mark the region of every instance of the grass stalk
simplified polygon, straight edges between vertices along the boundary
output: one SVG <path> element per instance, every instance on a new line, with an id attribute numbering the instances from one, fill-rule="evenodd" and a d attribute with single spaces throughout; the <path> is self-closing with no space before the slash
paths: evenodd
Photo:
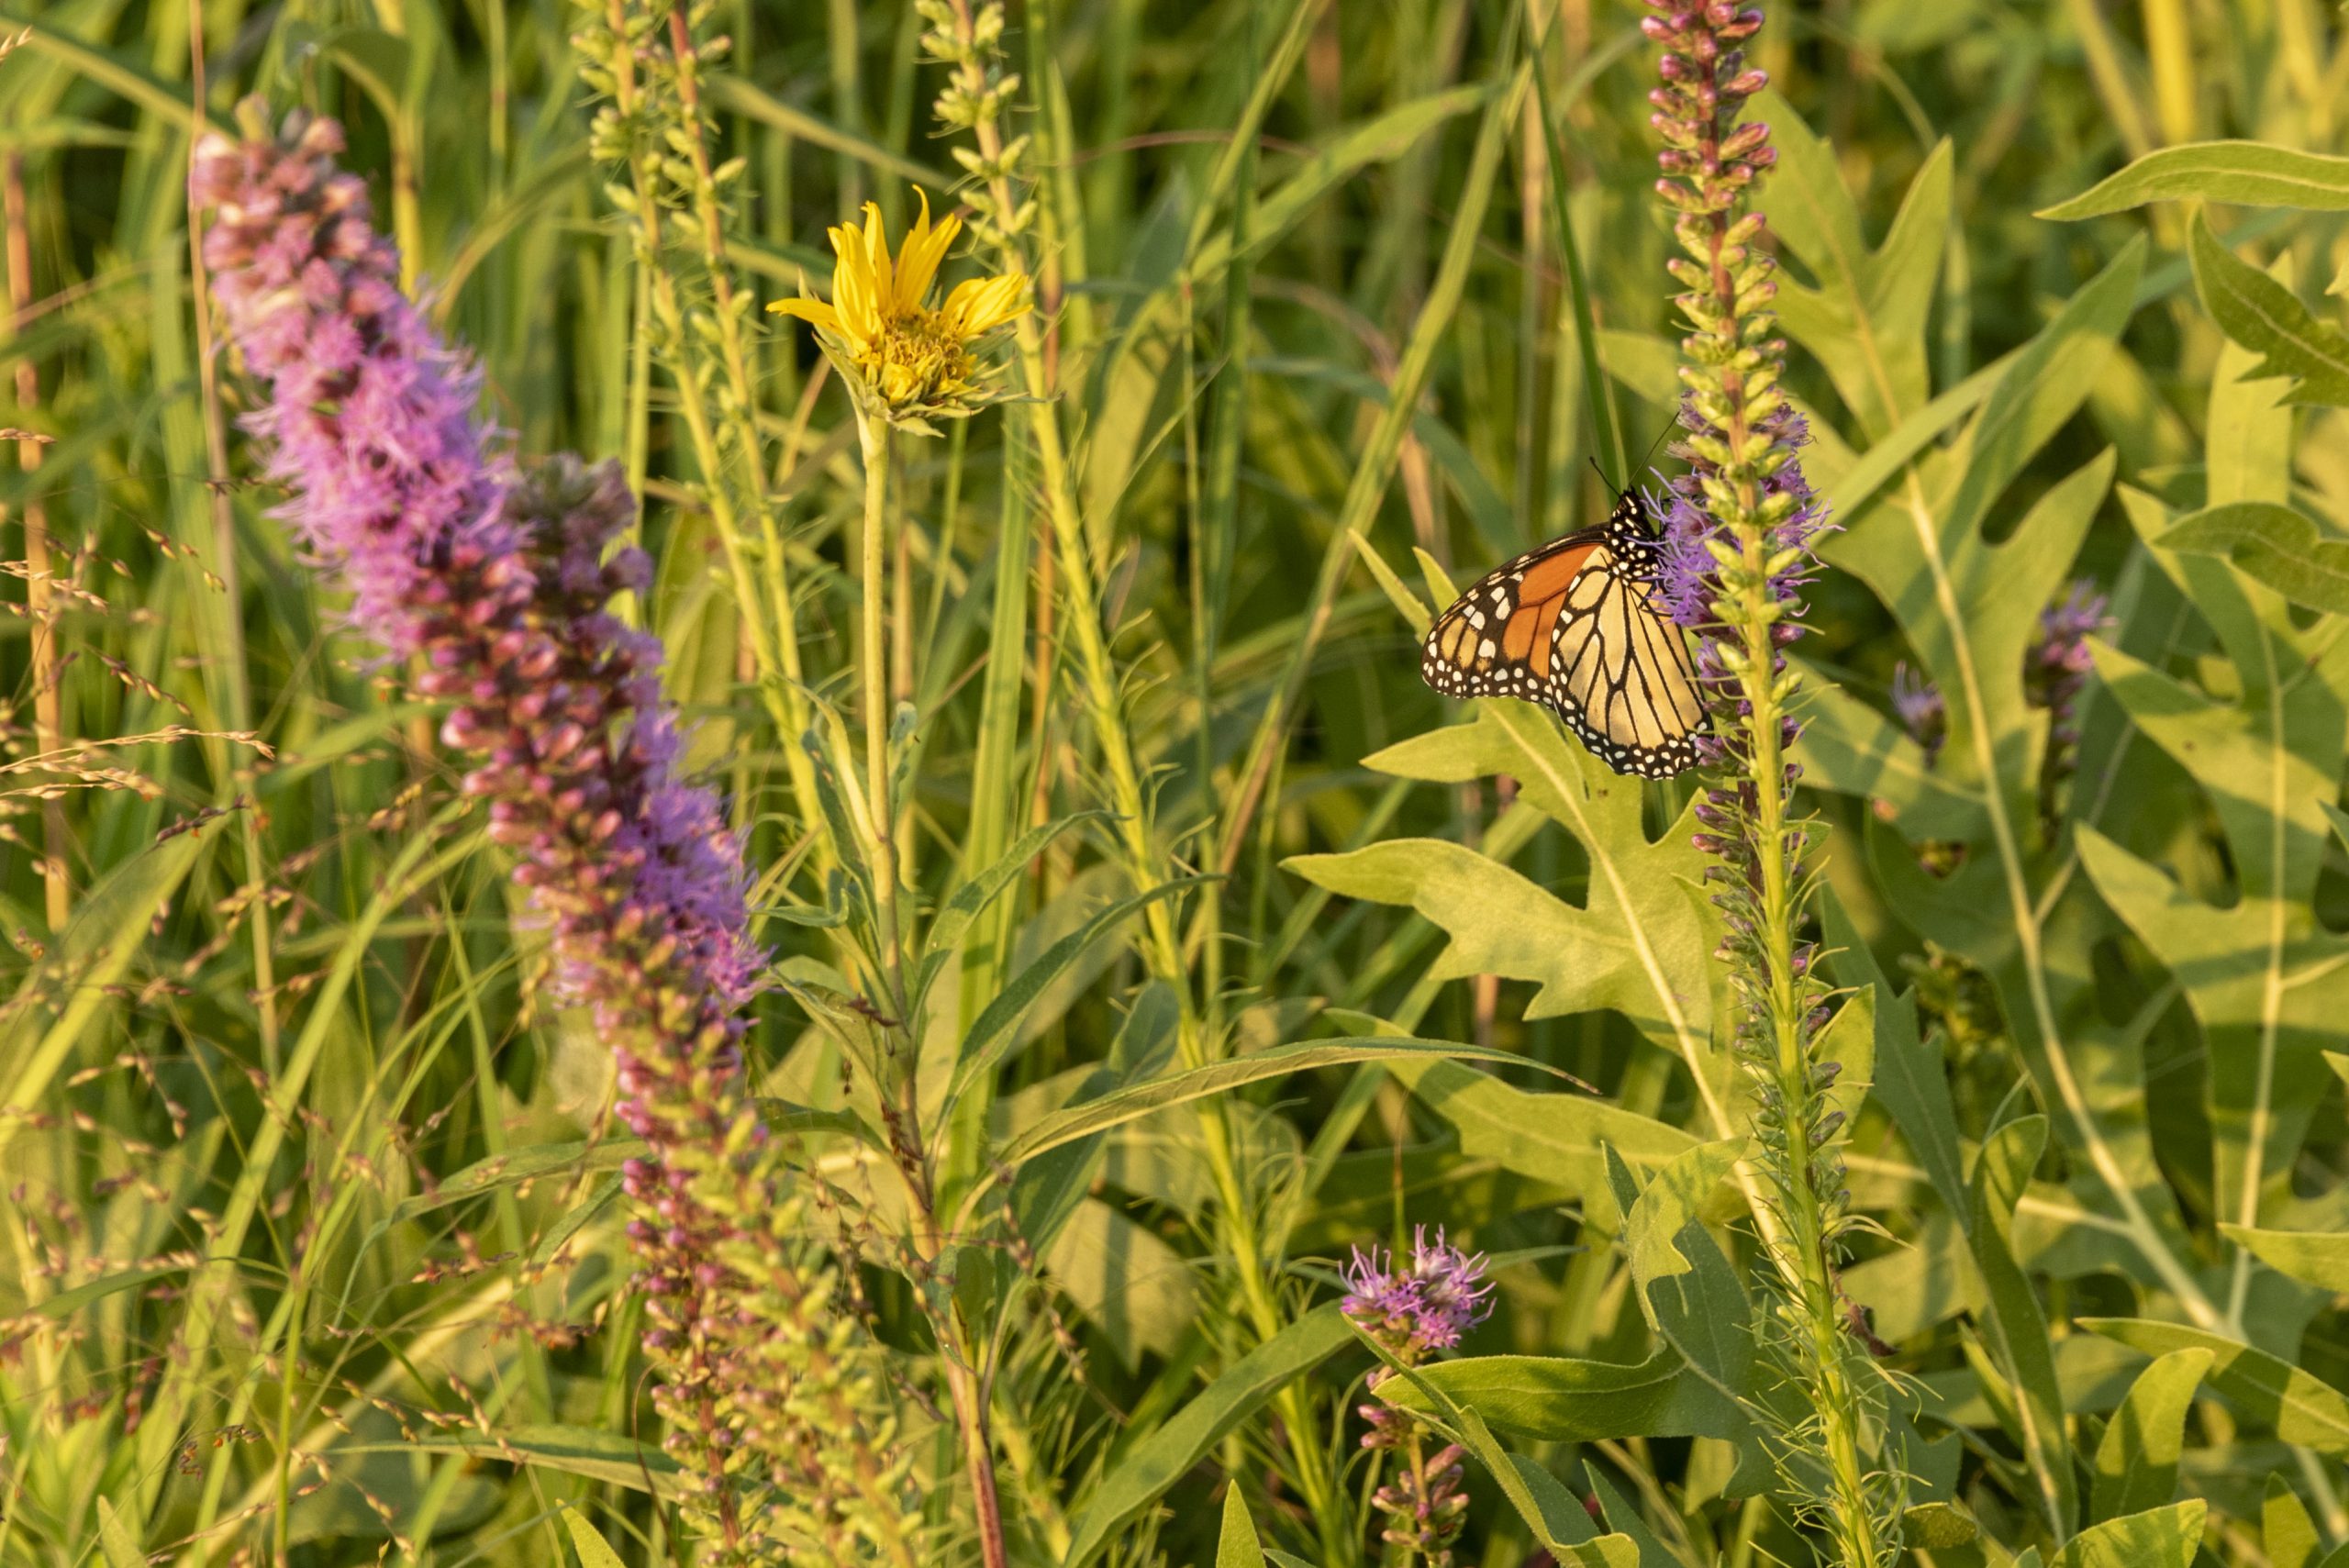
<path id="1" fill-rule="evenodd" d="M 39 754 L 54 757 L 62 751 L 63 735 L 59 685 L 61 671 L 51 587 L 52 560 L 45 506 L 37 491 L 28 491 L 21 509 L 26 584 L 26 613 L 30 630 L 28 652 L 34 706 L 34 743 Z M 21 149 L 9 149 L 0 159 L 0 219 L 5 222 L 11 338 L 22 335 L 32 307 L 30 244 Z M 51 934 L 61 933 L 72 917 L 72 884 L 67 852 L 71 840 L 61 795 L 42 802 L 41 874 L 46 921 Z M 12 374 L 18 410 L 29 413 L 40 406 L 39 370 L 30 356 L 19 356 Z M 14 442 L 20 473 L 35 473 L 42 467 L 42 442 L 28 433 Z"/>

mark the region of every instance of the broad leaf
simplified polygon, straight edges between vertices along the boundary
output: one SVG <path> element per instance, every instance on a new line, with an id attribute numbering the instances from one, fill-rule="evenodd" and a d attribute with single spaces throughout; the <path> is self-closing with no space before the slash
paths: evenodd
<path id="1" fill-rule="evenodd" d="M 1828 374 L 1864 433 L 1879 439 L 1928 401 L 1924 330 L 1944 249 L 1952 198 L 1953 158 L 1947 140 L 1936 147 L 1914 180 L 1880 247 L 1871 251 L 1863 239 L 1857 207 L 1845 186 L 1832 149 L 1780 99 L 1759 110 L 1772 126 L 1779 161 L 1763 199 L 1776 236 L 1813 275 L 1815 288 L 1782 274 L 1776 304 L 1782 324 Z"/>
<path id="2" fill-rule="evenodd" d="M 2205 1038 L 2207 1101 L 2215 1136 L 2216 1211 L 2237 1224 L 2256 1225 L 2263 1198 L 2282 1195 L 2324 1079 L 2320 1048 L 2335 1040 L 2349 1001 L 2349 945 L 2318 923 L 2313 904 L 2349 721 L 2349 641 L 2296 627 L 2286 606 L 2238 569 L 2207 556 L 2178 554 L 2165 545 L 2172 529 L 2155 499 L 2127 491 L 2124 510 L 2158 566 L 2168 573 L 2218 633 L 2240 688 L 2224 701 L 2100 643 L 2094 648 L 2098 670 L 2139 731 L 2189 772 L 2207 795 L 2226 840 L 2237 886 L 2231 904 L 2208 904 L 2095 829 L 2082 828 L 2078 851 L 2098 891 L 2178 981 Z M 2221 358 L 2222 385 L 2237 384 L 2248 354 L 2231 347 Z M 2231 473 L 2213 454 L 2213 483 L 2240 492 L 2261 481 Z M 2264 423 L 2288 429 L 2289 413 L 2270 407 Z M 2230 512 L 2256 498 L 2237 495 Z"/>
<path id="3" fill-rule="evenodd" d="M 2204 1380 L 2242 1414 L 2282 1439 L 2335 1457 L 2349 1457 L 2349 1397 L 2315 1375 L 2266 1352 L 2202 1329 L 2140 1318 L 2078 1318 L 2079 1326 L 2153 1356 L 2199 1347 L 2213 1357 Z"/>
<path id="4" fill-rule="evenodd" d="M 2264 501 L 2243 501 L 2212 506 L 2180 518 L 2154 541 L 2170 550 L 2225 557 L 2250 577 L 2297 604 L 2329 613 L 2349 613 L 2349 542 L 2322 539 L 2316 523 L 2288 506 Z"/>
<path id="5" fill-rule="evenodd" d="M 1705 862 L 1691 842 L 1694 802 L 1658 840 L 1643 832 L 1642 781 L 1615 774 L 1564 736 L 1553 717 L 1524 704 L 1485 699 L 1470 722 L 1421 735 L 1365 759 L 1366 765 L 1389 774 L 1447 784 L 1505 774 L 1520 781 L 1520 798 L 1564 828 L 1583 847 L 1590 865 L 1586 903 L 1579 908 L 1546 895 L 1496 862 L 1431 840 L 1376 846 L 1349 854 L 1298 857 L 1286 863 L 1308 880 L 1352 895 L 1417 907 L 1453 939 L 1438 975 L 1502 973 L 1541 984 L 1535 1017 L 1598 1009 L 1620 1011 L 1653 1041 L 1688 1063 L 1701 1097 L 1703 1125 L 1710 1138 L 1731 1137 L 1742 1127 L 1730 1061 L 1711 1045 L 1719 916 L 1698 892 Z M 1539 944 L 1522 939 L 1528 928 L 1546 935 Z"/>
<path id="6" fill-rule="evenodd" d="M 1620 1221 L 1608 1179 L 1606 1150 L 1642 1171 L 1657 1169 L 1696 1145 L 1694 1139 L 1678 1129 L 1589 1095 L 1574 1093 L 1534 1094 L 1453 1062 L 1400 1060 L 1388 1062 L 1387 1072 L 1458 1132 L 1463 1154 L 1494 1161 L 1505 1168 L 1581 1200 L 1588 1222 L 1610 1231 Z"/>
<path id="7" fill-rule="evenodd" d="M 2207 1507 L 2199 1498 L 2099 1523 L 2068 1540 L 2050 1568 L 2190 1568 L 2201 1536 Z"/>

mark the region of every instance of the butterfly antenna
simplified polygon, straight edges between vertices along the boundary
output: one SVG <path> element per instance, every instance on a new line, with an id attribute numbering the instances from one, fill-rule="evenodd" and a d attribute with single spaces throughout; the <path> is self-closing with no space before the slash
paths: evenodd
<path id="1" fill-rule="evenodd" d="M 1678 423 L 1676 411 L 1653 442 L 1641 465 L 1642 469 L 1650 468 L 1657 451 L 1664 444 L 1670 432 Z"/>
<path id="2" fill-rule="evenodd" d="M 1654 456 L 1678 421 L 1675 414 L 1654 439 L 1639 466 L 1639 472 L 1646 472 L 1651 469 Z M 1609 475 L 1598 463 L 1596 455 L 1591 455 L 1588 460 L 1595 472 L 1609 493 L 1620 495 L 1629 494 L 1635 486 L 1628 483 L 1619 483 Z"/>

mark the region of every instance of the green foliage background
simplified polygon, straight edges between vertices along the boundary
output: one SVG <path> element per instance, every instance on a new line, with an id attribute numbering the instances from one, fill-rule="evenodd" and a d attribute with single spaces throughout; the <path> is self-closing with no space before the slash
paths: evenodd
<path id="1" fill-rule="evenodd" d="M 1394 0 L 1378 6 L 1056 0 L 1013 14 L 1067 426 L 1136 750 L 1158 782 L 1150 827 L 1189 869 L 1228 875 L 1192 961 L 1221 963 L 1230 1073 L 1223 1101 L 1285 1326 L 1267 1339 L 1239 1306 L 1194 1123 L 1165 1084 L 1172 1004 L 1120 939 L 1131 888 L 1093 824 L 1052 837 L 1016 884 L 946 1052 L 1014 975 L 1025 1007 L 965 1115 L 984 1143 L 969 1170 L 1036 1153 L 1010 1185 L 1042 1283 L 1003 1324 L 997 1397 L 1018 1561 L 1244 1561 L 1327 1550 L 1295 1483 L 1297 1410 L 1340 1466 L 1369 1359 L 1329 1304 L 1348 1246 L 1427 1223 L 1491 1252 L 1501 1309 L 1458 1358 L 1390 1396 L 1444 1416 L 1472 1440 L 1464 1562 L 1519 1565 L 1542 1544 L 1617 1567 L 1803 1560 L 1753 1427 L 1802 1391 L 1771 1387 L 1744 1328 L 1742 1092 L 1718 1043 L 1717 917 L 1697 890 L 1687 780 L 1660 787 L 1608 775 L 1537 709 L 1450 710 L 1419 684 L 1425 602 L 1464 576 L 1592 517 L 1670 417 L 1665 228 L 1649 198 L 1648 50 L 1616 0 Z M 1773 14 L 1760 57 L 1780 155 L 1763 204 L 1787 261 L 1794 381 L 1839 529 L 1798 651 L 1815 674 L 1800 759 L 1831 826 L 1822 858 L 1854 1206 L 1876 1224 L 1842 1278 L 1875 1336 L 1911 1474 L 1909 1544 L 1937 1562 L 2349 1563 L 2349 403 L 2340 23 L 2311 0 L 1842 1 Z M 39 467 L 0 473 L 1 551 L 39 507 L 64 593 L 55 643 L 66 757 L 37 753 L 37 621 L 0 621 L 0 1563 L 629 1562 L 680 1551 L 639 1381 L 602 1041 L 532 1004 L 540 944 L 393 674 L 340 634 L 235 439 L 209 451 L 184 195 L 191 9 L 61 0 L 0 61 L 0 139 L 29 284 L 0 359 L 30 366 Z M 787 750 L 748 691 L 676 397 L 637 330 L 643 279 L 588 151 L 576 17 L 557 0 L 201 5 L 209 114 L 252 90 L 340 116 L 435 320 L 478 356 L 490 415 L 523 450 L 621 456 L 646 498 L 660 577 L 640 606 L 761 873 L 762 935 L 794 984 L 827 985 L 836 914 L 802 872 Z M 1028 536 L 1036 459 L 1001 416 L 914 445 L 896 612 L 921 720 L 914 771 L 918 884 L 936 902 L 986 863 L 974 840 L 1095 805 L 1094 750 L 1010 540 Z M 954 179 L 910 6 L 735 0 L 717 13 L 734 259 L 768 295 L 829 271 L 821 233 L 869 196 L 901 219 Z M 761 417 L 818 696 L 851 703 L 855 436 L 802 337 L 763 331 Z M 2109 594 L 2075 773 L 2043 780 L 2047 718 L 2023 680 L 2036 618 L 2078 575 Z M 760 1006 L 754 1054 L 776 1097 L 842 1108 L 837 1050 L 783 994 Z M 1593 450 L 1564 213 L 1599 330 L 1623 452 Z M 972 1561 L 949 1434 L 917 1421 L 939 1562 Z M 1894 722 L 1898 667 L 1920 671 L 1947 704 L 1930 754 Z M 1362 1059 L 1350 1036 L 1475 1044 L 1498 1060 Z M 52 929 L 37 849 L 54 832 L 71 920 Z M 870 1313 L 910 1357 L 912 1316 L 885 1276 Z M 2291 151 L 2159 152 L 2221 137 Z M 1252 160 L 1227 156 L 1234 126 L 1263 120 Z"/>

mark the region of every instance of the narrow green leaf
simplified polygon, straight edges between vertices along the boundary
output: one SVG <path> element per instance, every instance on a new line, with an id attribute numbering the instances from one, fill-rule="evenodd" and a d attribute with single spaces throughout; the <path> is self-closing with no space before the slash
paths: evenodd
<path id="1" fill-rule="evenodd" d="M 2310 1568 L 2317 1560 L 2321 1542 L 2316 1526 L 2307 1507 L 2282 1474 L 2271 1473 L 2266 1478 L 2262 1510 L 2262 1541 L 2269 1568 Z"/>
<path id="2" fill-rule="evenodd" d="M 1675 1568 L 1684 1561 L 1670 1550 L 1647 1523 L 1636 1502 L 1602 1470 L 1594 1466 L 1586 1471 L 1609 1527 L 1634 1543 L 1640 1568 Z"/>
<path id="3" fill-rule="evenodd" d="M 982 1012 L 963 1042 L 944 1099 L 934 1115 L 943 1118 L 974 1079 L 994 1070 L 1014 1043 L 1016 1028 L 1030 1008 L 1079 957 L 1123 922 L 1152 904 L 1202 884 L 1208 877 L 1180 878 L 1110 906 L 1046 950 L 1013 978 Z"/>
<path id="4" fill-rule="evenodd" d="M 1370 1061 L 1421 1057 L 1523 1061 L 1510 1052 L 1395 1036 L 1294 1043 L 1179 1072 L 1169 1076 L 1124 1088 L 1041 1118 L 1002 1149 L 995 1158 L 999 1164 L 1011 1168 L 1050 1149 L 1134 1119 L 1168 1106 L 1187 1103 L 1249 1084 L 1316 1068 Z"/>
<path id="5" fill-rule="evenodd" d="M 2038 212 L 2040 218 L 2071 221 L 2124 210 L 2155 201 L 2195 198 L 2237 206 L 2287 207 L 2322 211 L 2349 210 L 2349 158 L 2326 156 L 2250 140 L 2221 140 L 2164 148 L 2144 155 L 2081 195 Z"/>
<path id="6" fill-rule="evenodd" d="M 1353 1333 L 1336 1302 L 1314 1309 L 1231 1364 L 1218 1379 L 1130 1452 L 1106 1478 L 1077 1521 L 1063 1568 L 1076 1568 L 1098 1553 L 1117 1532 L 1195 1466 L 1224 1436 L 1284 1387 L 1353 1340 Z"/>
<path id="7" fill-rule="evenodd" d="M 739 72 L 718 71 L 707 73 L 702 79 L 718 106 L 782 131 L 790 138 L 849 156 L 880 172 L 915 182 L 941 195 L 955 190 L 958 179 L 908 160 L 873 141 L 845 130 L 758 87 Z"/>
<path id="8" fill-rule="evenodd" d="M 2349 336 L 2334 326 L 2318 320 L 2285 283 L 2242 261 L 2216 239 L 2203 215 L 2197 212 L 2189 228 L 2189 249 L 2198 292 L 2205 306 L 2227 336 L 2244 348 L 2266 356 L 2249 373 L 2254 378 L 2289 376 L 2297 381 L 2288 402 L 2349 405 Z"/>
<path id="9" fill-rule="evenodd" d="M 2065 1409 L 2051 1350 L 2047 1322 L 2028 1276 L 2015 1261 L 2012 1250 L 2013 1212 L 2045 1144 L 2046 1118 L 2032 1115 L 2006 1124 L 1986 1140 L 1978 1156 L 1974 1178 L 1972 1239 L 1976 1260 L 1985 1281 L 1988 1307 L 1979 1319 L 2003 1372 L 2016 1390 L 2016 1412 L 2042 1505 L 2058 1540 L 2072 1535 L 2078 1506 L 2073 1462 L 2065 1433 Z"/>
<path id="10" fill-rule="evenodd" d="M 23 982 L 9 1008 L 26 1007 L 10 1021 L 16 1070 L 0 1104 L 0 1150 L 5 1150 L 18 1131 L 34 1121 L 31 1115 L 95 1018 L 147 938 L 154 915 L 173 898 L 215 833 L 236 814 L 221 815 L 124 860 L 83 897 L 69 925 Z M 64 1004 L 50 1017 L 48 997 L 61 995 Z"/>
<path id="11" fill-rule="evenodd" d="M 1685 1362 L 1676 1351 L 1663 1350 L 1643 1362 L 1625 1364 L 1562 1357 L 1508 1355 L 1464 1358 L 1419 1369 L 1420 1378 L 1448 1400 L 1478 1412 L 1494 1429 L 1508 1435 L 1539 1440 L 1585 1442 L 1631 1437 L 1694 1435 L 1696 1407 L 1682 1389 Z M 1426 1395 L 1403 1380 L 1391 1380 L 1380 1388 L 1380 1396 L 1397 1407 L 1430 1412 L 1439 1407 Z"/>
<path id="12" fill-rule="evenodd" d="M 32 7 L 31 17 L 41 19 L 40 26 L 9 10 L 0 9 L 0 35 L 29 34 L 28 46 L 37 52 L 49 55 L 102 86 L 137 105 L 174 128 L 184 127 L 193 116 L 185 87 L 160 80 L 150 68 L 129 55 L 84 41 L 63 30 L 50 17 L 50 8 L 38 4 Z M 209 128 L 228 131 L 234 128 L 207 112 L 204 121 Z"/>
<path id="13" fill-rule="evenodd" d="M 2320 1378 L 2269 1353 L 2202 1329 L 2144 1319 L 2083 1318 L 2077 1326 L 2154 1356 L 2193 1347 L 2209 1350 L 2213 1359 L 2204 1380 L 2248 1418 L 2273 1430 L 2279 1439 L 2335 1457 L 2349 1457 L 2349 1398 Z"/>
<path id="14" fill-rule="evenodd" d="M 411 1440 L 390 1443 L 340 1444 L 337 1454 L 411 1454 L 417 1450 L 464 1454 L 483 1462 L 507 1463 L 570 1474 L 674 1500 L 684 1490 L 678 1464 L 656 1446 L 639 1442 L 626 1434 L 566 1424 L 530 1424 L 487 1434 L 468 1429 L 422 1433 Z"/>
<path id="15" fill-rule="evenodd" d="M 1088 810 L 1058 817 L 1023 834 L 1000 858 L 965 881 L 940 907 L 924 937 L 924 951 L 918 973 L 913 1011 L 918 1017 L 929 990 L 953 956 L 972 925 L 1025 872 L 1032 861 L 1061 834 L 1085 822 L 1108 819 L 1108 813 Z"/>
<path id="16" fill-rule="evenodd" d="M 1903 1512 L 1903 1542 L 1913 1550 L 1929 1551 L 1952 1550 L 1974 1542 L 1981 1534 L 1977 1520 L 1954 1504 L 1936 1502 L 1913 1506 Z"/>
<path id="17" fill-rule="evenodd" d="M 1960 1133 L 1938 1036 L 1930 1045 L 1920 1034 L 1914 993 L 1897 993 L 1831 887 L 1822 892 L 1821 909 L 1831 973 L 1840 984 L 1870 989 L 1876 997 L 1873 1095 L 1890 1113 L 1937 1193 L 1954 1216 L 1965 1217 L 1969 1211 L 1960 1154 Z"/>
<path id="18" fill-rule="evenodd" d="M 2195 1394 L 2213 1358 L 2206 1349 L 2186 1349 L 2160 1356 L 2141 1373 L 2107 1428 L 2096 1455 L 2091 1504 L 2095 1518 L 2109 1520 L 2168 1504 L 2175 1496 L 2186 1420 Z"/>
<path id="19" fill-rule="evenodd" d="M 99 1496 L 96 1509 L 101 1548 L 108 1568 L 145 1568 L 146 1558 L 132 1529 L 124 1520 L 109 1498 Z"/>
<path id="20" fill-rule="evenodd" d="M 120 1270 L 47 1297 L 28 1309 L 32 1315 L 57 1320 L 65 1319 L 95 1302 L 160 1279 L 185 1273 L 191 1266 L 183 1262 Z"/>

